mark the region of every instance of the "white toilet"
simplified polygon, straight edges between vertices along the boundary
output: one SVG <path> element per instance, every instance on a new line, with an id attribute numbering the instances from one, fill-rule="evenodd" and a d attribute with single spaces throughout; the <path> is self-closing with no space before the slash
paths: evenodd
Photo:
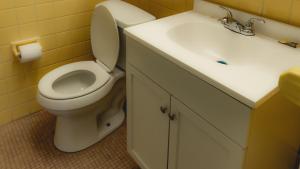
<path id="1" fill-rule="evenodd" d="M 93 52 L 97 61 L 83 61 L 62 66 L 46 74 L 40 81 L 38 87 L 39 91 L 37 95 L 38 101 L 48 112 L 57 116 L 54 143 L 57 148 L 65 152 L 75 152 L 86 148 L 101 140 L 121 125 L 125 117 L 123 106 L 125 98 L 124 72 L 125 68 L 125 43 L 123 37 L 123 28 L 154 20 L 155 17 L 144 11 L 134 6 L 119 0 L 109 0 L 101 3 L 97 5 L 94 11 L 91 24 L 91 40 Z"/>

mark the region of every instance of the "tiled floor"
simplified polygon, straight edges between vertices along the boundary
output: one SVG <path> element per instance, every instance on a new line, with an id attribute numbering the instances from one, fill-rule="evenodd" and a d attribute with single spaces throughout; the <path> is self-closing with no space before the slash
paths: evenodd
<path id="1" fill-rule="evenodd" d="M 64 153 L 57 150 L 53 144 L 53 137 L 55 118 L 47 113 L 43 112 L 39 112 L 27 117 L 0 127 L 0 169 L 134 169 L 138 168 L 137 166 L 129 156 L 126 151 L 126 127 L 124 125 L 112 134 L 102 141 L 83 151 L 75 153 Z"/>

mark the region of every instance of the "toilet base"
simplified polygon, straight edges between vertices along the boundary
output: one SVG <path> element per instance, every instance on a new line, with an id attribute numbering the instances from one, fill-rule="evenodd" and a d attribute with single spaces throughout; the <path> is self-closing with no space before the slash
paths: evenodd
<path id="1" fill-rule="evenodd" d="M 75 152 L 83 150 L 100 141 L 116 129 L 121 126 L 125 118 L 125 114 L 122 108 L 111 108 L 111 109 L 98 115 L 100 113 L 94 112 L 89 116 L 83 115 L 70 118 L 61 117 L 57 117 L 56 124 L 55 134 L 54 139 L 54 144 L 56 148 L 64 152 Z"/>

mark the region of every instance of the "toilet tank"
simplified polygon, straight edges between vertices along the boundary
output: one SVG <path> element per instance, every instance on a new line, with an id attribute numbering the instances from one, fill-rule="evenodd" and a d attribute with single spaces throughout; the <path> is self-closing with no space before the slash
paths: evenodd
<path id="1" fill-rule="evenodd" d="M 122 69 L 125 70 L 126 60 L 126 44 L 124 30 L 125 28 L 136 25 L 155 20 L 156 18 L 152 15 L 145 11 L 137 7 L 123 1 L 119 0 L 109 0 L 100 3 L 96 5 L 96 9 L 99 5 L 102 5 L 106 7 L 110 12 L 115 19 L 118 26 L 120 39 L 120 48 L 118 61 L 117 66 Z"/>

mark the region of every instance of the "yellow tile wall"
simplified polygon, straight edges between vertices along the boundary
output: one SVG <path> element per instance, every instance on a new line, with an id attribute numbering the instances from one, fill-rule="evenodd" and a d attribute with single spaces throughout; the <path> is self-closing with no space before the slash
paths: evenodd
<path id="1" fill-rule="evenodd" d="M 41 109 L 35 99 L 38 81 L 44 74 L 57 67 L 71 62 L 92 59 L 91 55 L 90 34 L 89 30 L 90 24 L 91 13 L 95 5 L 103 0 L 0 0 L 0 125 L 11 121 L 37 111 Z M 192 8 L 192 0 L 129 0 L 129 2 L 142 8 L 152 13 L 158 17 L 161 17 L 177 13 Z M 32 63 L 20 64 L 12 54 L 10 44 L 13 41 L 34 37 L 40 37 L 43 48 L 43 55 L 41 59 Z"/>
<path id="2" fill-rule="evenodd" d="M 206 0 L 208 1 L 239 9 L 245 11 L 256 14 L 261 15 L 265 17 L 277 20 L 288 23 L 293 25 L 300 26 L 300 0 Z M 159 18 L 162 17 L 178 13 L 183 11 L 192 9 L 193 4 L 193 0 L 126 0 L 126 1 L 138 6 L 153 14 Z"/>
<path id="3" fill-rule="evenodd" d="M 193 0 L 124 0 L 139 7 L 145 10 L 159 18 L 167 16 L 181 12 L 192 9 L 193 5 Z"/>
<path id="4" fill-rule="evenodd" d="M 235 8 L 250 12 L 251 13 L 257 14 L 265 17 L 270 18 L 284 22 L 288 23 L 293 25 L 300 26 L 300 0 L 207 0 L 216 3 L 221 4 Z"/>
<path id="5" fill-rule="evenodd" d="M 21 117 L 33 112 L 40 110 L 41 108 L 37 103 L 35 98 L 36 96 L 37 84 L 39 80 L 44 74 L 57 67 L 71 62 L 83 60 L 88 60 L 92 59 L 91 55 L 90 34 L 89 30 L 91 13 L 97 0 L 0 0 L 0 125 Z M 34 37 L 40 37 L 43 48 L 43 57 L 39 60 L 31 63 L 21 64 L 12 55 L 10 44 L 13 41 Z"/>

